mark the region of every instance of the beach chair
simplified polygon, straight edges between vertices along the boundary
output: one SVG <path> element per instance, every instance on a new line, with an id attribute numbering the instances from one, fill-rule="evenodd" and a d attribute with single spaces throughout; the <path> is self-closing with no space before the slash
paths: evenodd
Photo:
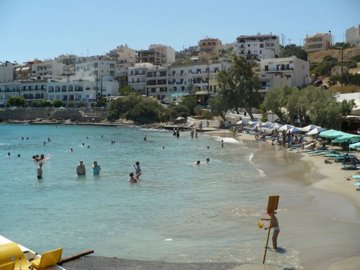
<path id="1" fill-rule="evenodd" d="M 59 248 L 57 249 L 45 252 L 41 255 L 41 257 L 36 259 L 32 261 L 32 265 L 34 268 L 39 270 L 48 268 L 49 267 L 56 265 L 61 259 L 63 249 L 61 248 Z"/>
<path id="2" fill-rule="evenodd" d="M 19 270 L 19 269 L 26 270 L 31 269 L 31 264 L 27 259 L 17 243 L 12 242 L 0 245 L 0 264 L 2 268 L 0 268 L 2 270 L 12 269 Z"/>
<path id="3" fill-rule="evenodd" d="M 10 262 L 8 263 L 7 263 L 0 265 L 0 270 L 14 270 L 15 264 L 15 262 Z"/>

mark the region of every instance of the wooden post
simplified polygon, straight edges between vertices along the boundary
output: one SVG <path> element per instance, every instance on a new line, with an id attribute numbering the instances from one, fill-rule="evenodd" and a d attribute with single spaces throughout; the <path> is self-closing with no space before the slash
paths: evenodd
<path id="1" fill-rule="evenodd" d="M 265 264 L 265 262 L 267 251 L 270 234 L 270 230 L 271 231 L 270 225 L 272 221 L 272 217 L 271 215 L 268 231 L 267 237 L 264 253 L 263 260 L 263 264 Z"/>

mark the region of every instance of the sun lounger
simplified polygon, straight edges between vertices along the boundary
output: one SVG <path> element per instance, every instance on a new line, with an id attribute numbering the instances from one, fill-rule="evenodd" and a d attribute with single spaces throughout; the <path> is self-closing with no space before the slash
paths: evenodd
<path id="1" fill-rule="evenodd" d="M 49 251 L 48 251 L 42 254 L 41 257 L 32 261 L 32 266 L 36 269 L 40 270 L 48 268 L 48 267 L 56 265 L 61 259 L 63 249 L 61 248 L 53 250 Z"/>
<path id="2" fill-rule="evenodd" d="M 12 242 L 0 245 L 0 264 L 2 268 L 0 269 L 12 269 L 18 270 L 21 269 L 25 270 L 26 269 L 30 269 L 31 265 L 31 264 L 27 259 L 17 243 Z M 12 268 L 11 268 L 11 264 L 12 263 L 14 264 Z M 4 268 L 6 267 L 10 267 L 10 268 Z"/>
<path id="3" fill-rule="evenodd" d="M 360 174 L 356 174 L 351 177 L 355 179 L 360 179 Z"/>

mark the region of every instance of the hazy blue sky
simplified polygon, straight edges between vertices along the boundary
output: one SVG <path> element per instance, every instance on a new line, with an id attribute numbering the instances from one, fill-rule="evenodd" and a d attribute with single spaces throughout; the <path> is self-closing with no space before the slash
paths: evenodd
<path id="1" fill-rule="evenodd" d="M 78 0 L 0 0 L 0 61 L 16 61 L 20 63 L 36 58 L 41 59 L 53 58 L 61 54 L 94 55 L 103 54 L 121 44 L 125 44 L 134 49 L 147 49 L 150 44 L 166 44 L 177 50 L 194 45 L 201 39 L 207 37 L 219 38 L 224 43 L 234 42 L 239 35 L 251 35 L 259 33 L 263 34 L 272 32 L 280 37 L 284 35 L 285 44 L 291 43 L 300 44 L 306 35 L 313 35 L 318 32 L 332 32 L 335 42 L 344 40 L 346 29 L 360 24 L 360 0 L 303 0 L 299 1 L 283 0 L 259 0 L 255 1 L 229 0 L 216 1 L 212 0 L 184 0 L 180 1 L 164 0 L 104 0 L 100 1 Z"/>

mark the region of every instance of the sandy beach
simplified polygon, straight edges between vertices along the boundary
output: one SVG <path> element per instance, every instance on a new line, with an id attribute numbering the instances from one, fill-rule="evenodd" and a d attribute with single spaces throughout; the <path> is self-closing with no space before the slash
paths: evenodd
<path id="1" fill-rule="evenodd" d="M 304 172 L 305 177 L 296 177 L 301 181 L 308 186 L 309 193 L 316 198 L 316 203 L 321 205 L 325 208 L 319 213 L 308 213 L 313 210 L 309 205 L 305 206 L 303 212 L 301 208 L 296 210 L 302 213 L 304 219 L 304 224 L 297 224 L 301 227 L 295 229 L 299 230 L 303 226 L 314 226 L 314 233 L 301 234 L 301 240 L 297 245 L 300 251 L 300 255 L 304 269 L 327 269 L 331 270 L 340 269 L 359 269 L 360 261 L 360 256 L 357 255 L 360 248 L 359 238 L 347 234 L 347 230 L 351 227 L 355 227 L 359 228 L 360 198 L 360 192 L 356 190 L 354 184 L 355 180 L 350 177 L 357 172 L 353 170 L 341 170 L 341 163 L 337 163 L 333 162 L 329 164 L 324 163 L 325 158 L 322 156 L 311 156 L 305 153 L 298 151 L 292 151 L 290 152 L 299 155 L 300 159 L 309 165 L 309 172 Z M 260 142 L 256 142 L 254 135 L 240 133 L 235 136 L 237 140 L 249 143 L 255 143 L 268 149 L 272 148 L 269 143 Z M 331 247 L 326 245 L 326 239 L 323 239 L 315 233 L 319 226 L 323 226 L 318 235 L 322 234 L 330 238 L 338 239 L 338 246 Z M 227 130 L 209 131 L 208 135 L 224 137 L 233 137 L 234 135 Z M 289 153 L 289 150 L 278 146 L 272 151 L 276 151 L 275 156 L 281 156 L 285 151 Z M 321 215 L 328 217 L 323 220 Z M 358 217 L 353 220 L 354 216 Z"/>

